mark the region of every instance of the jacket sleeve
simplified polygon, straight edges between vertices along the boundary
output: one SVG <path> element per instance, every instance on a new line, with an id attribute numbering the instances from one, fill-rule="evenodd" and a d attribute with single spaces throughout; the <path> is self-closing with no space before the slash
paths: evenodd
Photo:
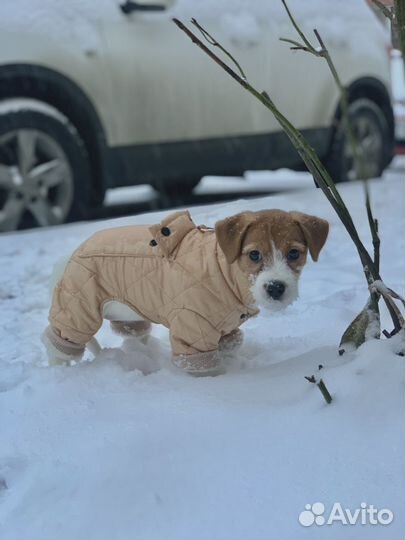
<path id="1" fill-rule="evenodd" d="M 190 355 L 198 353 L 214 352 L 218 349 L 218 344 L 221 334 L 209 321 L 197 313 L 187 309 L 179 309 L 174 312 L 170 322 L 170 336 L 173 353 L 175 355 Z"/>
<path id="2" fill-rule="evenodd" d="M 74 343 L 84 345 L 96 334 L 102 323 L 102 297 L 96 274 L 72 258 L 66 267 L 64 275 L 55 288 L 53 295 L 49 318 L 50 325 L 62 338 Z"/>

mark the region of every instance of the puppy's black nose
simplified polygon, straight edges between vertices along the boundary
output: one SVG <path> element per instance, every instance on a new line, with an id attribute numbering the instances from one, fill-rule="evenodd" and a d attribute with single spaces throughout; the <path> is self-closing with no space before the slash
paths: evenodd
<path id="1" fill-rule="evenodd" d="M 265 289 L 268 295 L 272 298 L 276 300 L 279 300 L 285 291 L 286 286 L 283 282 L 279 281 L 271 281 L 265 285 Z"/>

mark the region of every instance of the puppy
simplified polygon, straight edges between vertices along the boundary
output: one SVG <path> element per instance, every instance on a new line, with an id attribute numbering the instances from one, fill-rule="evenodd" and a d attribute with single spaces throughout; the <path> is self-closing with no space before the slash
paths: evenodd
<path id="1" fill-rule="evenodd" d="M 298 297 L 298 280 L 309 253 L 315 262 L 327 238 L 329 226 L 325 220 L 301 213 L 276 210 L 266 210 L 257 212 L 244 212 L 217 222 L 214 229 L 195 225 L 187 211 L 173 213 L 159 224 L 148 226 L 130 226 L 100 231 L 83 243 L 71 256 L 54 290 L 49 318 L 50 324 L 42 337 L 52 361 L 64 361 L 81 358 L 86 346 L 96 348 L 95 335 L 105 318 L 109 320 L 114 331 L 146 340 L 153 322 L 169 327 L 174 365 L 197 376 L 221 373 L 221 352 L 241 345 L 242 335 L 239 326 L 259 312 L 259 306 L 278 311 L 292 303 Z"/>

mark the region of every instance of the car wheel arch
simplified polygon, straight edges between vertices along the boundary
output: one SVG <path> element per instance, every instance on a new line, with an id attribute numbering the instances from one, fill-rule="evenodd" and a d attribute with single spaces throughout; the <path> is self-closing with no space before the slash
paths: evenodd
<path id="1" fill-rule="evenodd" d="M 352 114 L 365 114 L 374 118 L 375 124 L 378 128 L 384 142 L 379 155 L 380 163 L 380 170 L 379 174 L 388 166 L 392 159 L 394 154 L 394 123 L 392 107 L 389 93 L 385 85 L 378 79 L 371 77 L 358 78 L 346 87 L 347 96 L 350 108 Z M 329 147 L 329 151 L 323 159 L 324 163 L 332 177 L 337 181 L 347 181 L 343 157 L 345 155 L 344 148 L 345 133 L 342 123 L 342 116 L 340 102 L 336 107 L 333 119 Z"/>
<path id="2" fill-rule="evenodd" d="M 108 186 L 106 159 L 106 141 L 103 127 L 99 117 L 90 99 L 83 90 L 74 81 L 57 71 L 40 65 L 30 64 L 8 64 L 0 66 L 0 100 L 16 97 L 31 98 L 44 102 L 54 107 L 68 118 L 80 134 L 87 149 L 90 161 L 91 181 L 95 205 L 100 204 L 104 195 L 105 190 Z"/>
<path id="3" fill-rule="evenodd" d="M 383 111 L 387 120 L 392 137 L 394 140 L 394 118 L 390 95 L 384 83 L 374 77 L 368 76 L 370 77 L 362 77 L 352 82 L 347 88 L 347 95 L 349 103 L 351 103 L 357 99 L 366 98 L 378 105 Z M 338 105 L 335 114 L 335 118 L 341 118 L 340 105 Z"/>

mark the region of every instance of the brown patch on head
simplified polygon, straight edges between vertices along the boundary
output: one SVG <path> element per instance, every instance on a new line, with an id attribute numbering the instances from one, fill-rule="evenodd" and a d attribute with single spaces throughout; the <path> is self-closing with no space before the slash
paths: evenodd
<path id="1" fill-rule="evenodd" d="M 320 251 L 326 240 L 328 232 L 328 223 L 321 219 L 297 212 L 287 212 L 279 210 L 265 210 L 257 212 L 244 212 L 217 222 L 215 228 L 219 246 L 223 251 L 229 264 L 237 261 L 241 269 L 249 274 L 254 274 L 259 272 L 265 263 L 270 265 L 275 255 L 274 250 L 280 253 L 292 270 L 298 273 L 306 262 L 307 250 L 308 247 L 313 259 L 317 260 Z"/>
<path id="2" fill-rule="evenodd" d="M 250 224 L 253 222 L 255 213 L 251 212 L 244 212 L 218 221 L 215 225 L 215 231 L 219 245 L 224 253 L 228 263 L 233 263 L 239 256 L 241 252 L 241 247 L 247 230 Z"/>
<path id="3" fill-rule="evenodd" d="M 290 212 L 291 217 L 298 223 L 302 230 L 312 258 L 314 261 L 318 261 L 319 254 L 327 239 L 329 230 L 329 224 L 326 220 L 313 216 L 299 212 Z"/>

